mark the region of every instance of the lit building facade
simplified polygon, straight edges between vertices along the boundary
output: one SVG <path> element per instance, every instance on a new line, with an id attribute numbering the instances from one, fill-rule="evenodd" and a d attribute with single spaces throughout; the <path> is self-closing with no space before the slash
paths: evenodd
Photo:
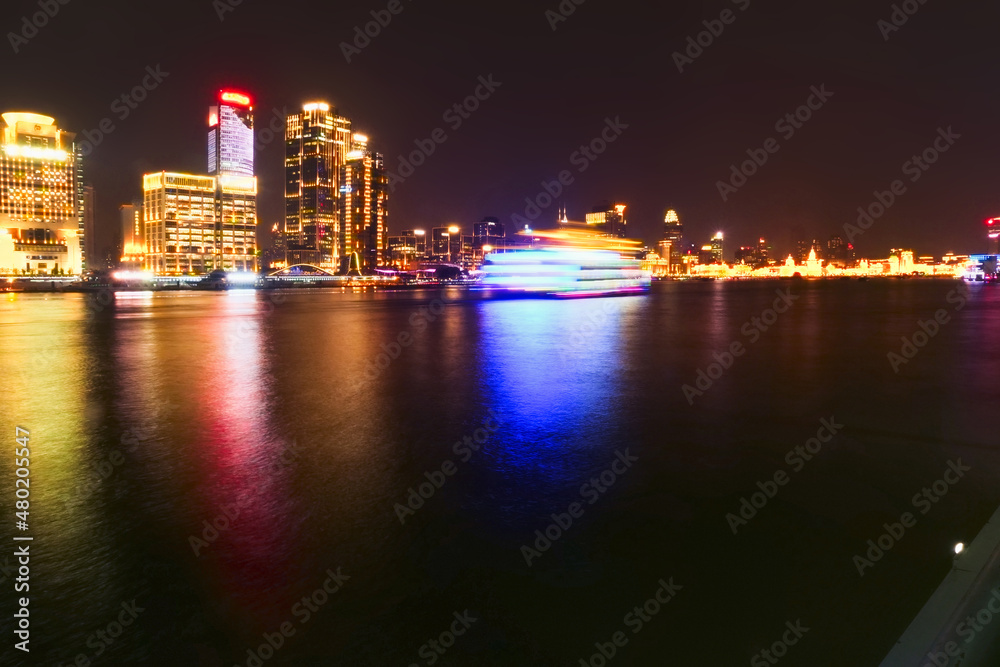
<path id="1" fill-rule="evenodd" d="M 301 112 L 287 116 L 285 136 L 285 220 L 283 233 L 288 265 L 307 263 L 330 269 L 337 268 L 342 252 L 339 205 L 341 169 L 346 166 L 348 155 L 354 147 L 351 121 L 337 114 L 329 104 L 321 102 L 304 104 Z"/>
<path id="2" fill-rule="evenodd" d="M 353 135 L 354 150 L 347 155 L 347 162 L 340 170 L 340 204 L 339 208 L 340 244 L 343 253 L 341 261 L 342 267 L 350 273 L 370 274 L 385 263 L 388 193 L 388 177 L 385 170 L 383 155 L 367 150 L 367 138 L 362 135 Z"/>
<path id="3" fill-rule="evenodd" d="M 478 222 L 473 225 L 474 244 L 476 248 L 481 250 L 484 246 L 490 246 L 495 248 L 504 244 L 506 236 L 504 224 L 497 217 L 485 217 L 482 221 Z"/>
<path id="4" fill-rule="evenodd" d="M 208 153 L 208 171 L 209 175 L 254 177 L 254 136 L 253 109 L 250 97 L 242 93 L 231 91 L 220 91 L 217 104 L 210 107 L 209 114 Z"/>
<path id="5" fill-rule="evenodd" d="M 75 134 L 58 129 L 53 118 L 29 112 L 10 112 L 2 114 L 2 144 L 0 148 L 0 250 L 0 271 L 9 273 L 78 274 L 87 266 L 84 244 L 84 193 L 81 151 L 75 145 Z"/>
<path id="6" fill-rule="evenodd" d="M 398 236 L 389 236 L 387 245 L 388 263 L 392 267 L 403 270 L 411 269 L 417 260 L 423 258 L 426 252 L 426 231 L 421 229 L 405 230 Z"/>
<path id="7" fill-rule="evenodd" d="M 626 205 L 617 203 L 613 204 L 601 204 L 594 207 L 592 212 L 586 215 L 585 221 L 588 226 L 592 226 L 603 236 L 613 238 L 626 238 L 627 234 L 626 227 Z"/>
<path id="8" fill-rule="evenodd" d="M 143 175 L 142 233 L 145 255 L 143 268 L 161 275 L 202 274 L 217 269 L 232 271 L 256 271 L 256 178 L 209 176 L 167 172 Z"/>
<path id="9" fill-rule="evenodd" d="M 208 125 L 208 175 L 163 171 L 144 175 L 139 239 L 142 244 L 142 264 L 145 269 L 161 275 L 204 274 L 219 269 L 229 271 L 257 271 L 256 212 L 257 183 L 254 174 L 254 118 L 251 98 L 241 92 L 222 90 L 209 110 Z"/>
<path id="10" fill-rule="evenodd" d="M 683 226 L 676 211 L 671 209 L 666 212 L 664 223 L 664 235 L 659 244 L 660 251 L 659 256 L 668 262 L 668 273 L 679 273 L 682 267 L 681 258 L 683 251 L 682 247 L 683 237 Z"/>

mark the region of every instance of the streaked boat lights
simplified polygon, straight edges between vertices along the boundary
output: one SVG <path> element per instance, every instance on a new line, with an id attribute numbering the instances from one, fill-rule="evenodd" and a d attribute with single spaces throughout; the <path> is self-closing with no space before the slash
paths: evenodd
<path id="1" fill-rule="evenodd" d="M 480 285 L 486 289 L 544 295 L 567 296 L 598 296 L 648 291 L 651 281 L 650 273 L 642 270 L 638 259 L 624 258 L 616 251 L 570 248 L 546 248 L 517 250 L 486 255 L 481 271 L 483 276 Z"/>

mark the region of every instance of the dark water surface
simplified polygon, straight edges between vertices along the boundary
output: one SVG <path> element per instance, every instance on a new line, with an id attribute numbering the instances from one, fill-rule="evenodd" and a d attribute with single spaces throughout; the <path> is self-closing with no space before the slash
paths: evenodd
<path id="1" fill-rule="evenodd" d="M 121 294 L 106 307 L 82 295 L 5 295 L 0 308 L 1 415 L 13 450 L 15 424 L 31 432 L 31 660 L 11 649 L 12 575 L 2 585 L 4 664 L 94 664 L 235 665 L 400 665 L 564 665 L 603 664 L 590 657 L 620 631 L 627 640 L 608 665 L 745 665 L 783 635 L 788 621 L 810 629 L 781 659 L 781 665 L 877 665 L 952 566 L 952 545 L 971 541 L 999 505 L 1000 289 L 941 280 L 658 284 L 649 296 L 569 301 L 485 299 L 465 291 L 359 294 L 319 291 L 264 292 Z M 853 559 L 906 511 L 916 515 L 916 525 L 861 577 Z M 941 308 L 951 319 L 896 373 L 886 357 Z M 692 405 L 681 390 L 738 340 L 746 350 Z M 727 515 L 782 470 L 787 482 L 734 536 Z M 911 500 L 957 460 L 972 469 L 923 515 Z M 816 435 L 823 419 L 844 425 L 836 437 L 796 471 L 785 454 Z M 779 288 L 797 299 L 757 340 L 744 324 L 772 306 Z M 521 546 L 533 544 L 557 514 L 573 523 L 528 565 Z M 13 545 L 14 462 L 6 455 L 0 470 L 10 511 L 0 537 Z M 445 482 L 412 514 L 396 508 L 429 477 Z M 679 589 L 668 603 L 634 613 L 671 580 Z M 453 627 L 465 632 L 439 654 L 425 644 Z M 260 663 L 246 653 L 265 642 L 265 633 L 282 646 Z M 117 637 L 117 622 L 134 599 L 137 617 Z M 319 591 L 339 569 L 342 587 L 333 594 Z M 467 611 L 468 629 L 453 620 Z"/>

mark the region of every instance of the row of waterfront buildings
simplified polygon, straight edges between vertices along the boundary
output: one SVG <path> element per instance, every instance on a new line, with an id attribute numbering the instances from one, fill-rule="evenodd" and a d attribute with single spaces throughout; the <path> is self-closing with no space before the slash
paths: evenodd
<path id="1" fill-rule="evenodd" d="M 336 274 L 370 274 L 382 267 L 409 270 L 428 264 L 447 263 L 466 270 L 479 266 L 487 252 L 531 245 L 535 240 L 530 229 L 513 229 L 490 216 L 473 225 L 469 235 L 456 225 L 404 230 L 393 236 L 388 235 L 389 180 L 383 155 L 370 148 L 368 138 L 354 129 L 352 121 L 324 102 L 311 102 L 284 118 L 284 217 L 272 227 L 273 246 L 263 254 L 258 243 L 257 180 L 255 169 L 254 107 L 251 97 L 236 90 L 222 90 L 208 107 L 206 173 L 187 173 L 165 170 L 142 175 L 142 199 L 120 207 L 120 230 L 116 258 L 98 258 L 95 241 L 95 193 L 83 180 L 84 146 L 73 133 L 60 129 L 52 117 L 30 112 L 0 113 L 0 274 L 76 274 L 113 263 L 162 275 L 207 274 L 214 270 L 253 271 L 311 265 Z M 667 211 L 660 241 L 635 253 L 655 275 L 672 276 L 712 273 L 726 265 L 722 232 L 699 244 L 686 237 L 677 211 Z M 853 246 L 836 235 L 825 242 L 799 241 L 790 257 L 782 263 L 766 240 L 735 250 L 734 270 L 779 273 L 817 261 L 840 270 L 858 266 Z M 624 203 L 607 202 L 596 205 L 581 224 L 570 223 L 564 207 L 559 211 L 558 226 L 583 227 L 597 236 L 626 239 L 628 230 Z M 986 221 L 994 246 L 1000 235 L 1000 219 Z M 905 260 L 898 250 L 899 265 L 933 263 L 924 258 Z"/>
<path id="2" fill-rule="evenodd" d="M 120 207 L 119 251 L 122 265 L 163 275 L 202 274 L 216 270 L 255 271 L 262 267 L 258 241 L 257 182 L 254 160 L 255 141 L 253 104 L 249 96 L 236 90 L 221 90 L 207 112 L 207 172 L 189 173 L 167 170 L 142 175 L 142 199 Z M 383 155 L 369 149 L 367 136 L 353 131 L 351 120 L 339 115 L 327 103 L 313 102 L 285 118 L 285 212 L 283 224 L 275 228 L 283 252 L 282 263 L 309 263 L 334 271 L 369 272 L 385 262 L 388 191 Z M 95 238 L 95 195 L 83 180 L 84 144 L 71 132 L 60 129 L 52 117 L 30 112 L 4 112 L 0 148 L 0 274 L 78 274 L 89 268 L 104 268 L 108 259 L 97 257 Z"/>

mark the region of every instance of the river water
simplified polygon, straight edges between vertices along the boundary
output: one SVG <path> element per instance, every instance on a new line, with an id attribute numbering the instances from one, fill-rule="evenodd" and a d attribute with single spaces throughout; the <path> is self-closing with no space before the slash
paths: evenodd
<path id="1" fill-rule="evenodd" d="M 733 665 L 750 663 L 784 637 L 796 643 L 777 647 L 783 665 L 877 665 L 952 566 L 952 545 L 971 541 L 1000 504 L 997 425 L 1000 394 L 1000 289 L 948 280 L 660 283 L 644 296 L 577 300 L 498 300 L 461 290 L 370 293 L 333 290 L 202 293 L 119 293 L 113 300 L 76 294 L 6 294 L 0 304 L 0 407 L 12 454 L 16 425 L 30 431 L 30 528 L 15 530 L 12 455 L 0 465 L 9 512 L 0 539 L 31 535 L 30 594 L 30 657 L 12 648 L 13 546 L 2 554 L 3 664 L 326 665 Z M 914 521 L 877 560 L 857 560 L 907 511 Z M 952 464 L 964 472 L 932 500 L 919 498 Z"/>

